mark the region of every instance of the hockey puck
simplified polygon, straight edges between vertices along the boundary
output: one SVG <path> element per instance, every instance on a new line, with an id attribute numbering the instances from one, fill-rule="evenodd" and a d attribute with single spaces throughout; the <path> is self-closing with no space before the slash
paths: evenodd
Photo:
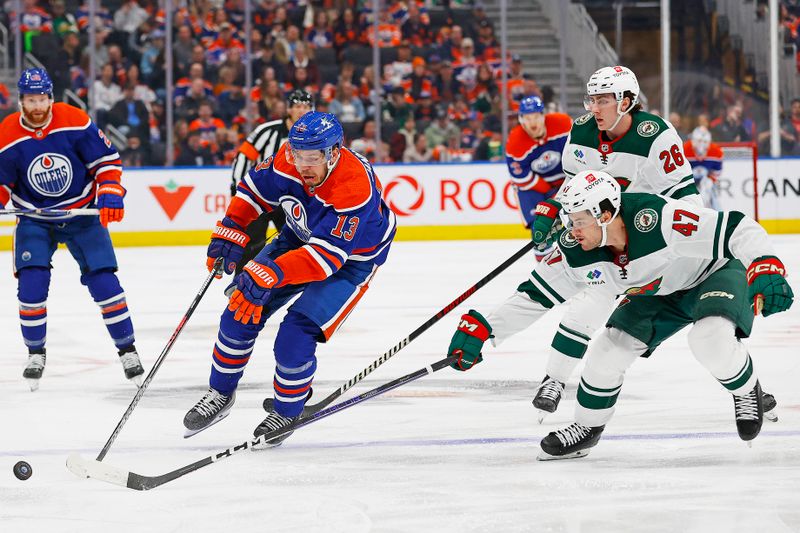
<path id="1" fill-rule="evenodd" d="M 29 479 L 32 475 L 32 468 L 29 463 L 23 461 L 19 461 L 14 465 L 13 470 L 15 476 L 20 480 L 25 480 Z"/>

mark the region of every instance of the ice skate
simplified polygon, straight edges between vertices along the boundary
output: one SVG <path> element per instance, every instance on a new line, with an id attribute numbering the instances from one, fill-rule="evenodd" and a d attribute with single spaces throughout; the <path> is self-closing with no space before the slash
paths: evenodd
<path id="1" fill-rule="evenodd" d="M 45 349 L 39 350 L 31 350 L 28 357 L 28 361 L 26 367 L 23 372 L 23 376 L 28 382 L 31 391 L 36 391 L 39 387 L 39 381 L 42 377 L 46 361 Z"/>
<path id="2" fill-rule="evenodd" d="M 142 366 L 137 352 L 134 346 L 129 346 L 131 347 L 119 351 L 118 354 L 123 367 L 126 378 L 134 383 L 137 387 L 141 387 L 144 370 Z"/>
<path id="3" fill-rule="evenodd" d="M 542 450 L 537 459 L 543 461 L 561 459 L 579 458 L 588 455 L 590 449 L 597 444 L 605 426 L 589 427 L 576 422 L 567 427 L 548 434 L 540 443 Z"/>
<path id="4" fill-rule="evenodd" d="M 564 383 L 551 378 L 546 375 L 537 391 L 532 403 L 539 411 L 538 418 L 538 422 L 541 424 L 547 415 L 555 412 L 561 400 L 565 387 Z"/>
<path id="5" fill-rule="evenodd" d="M 772 394 L 762 391 L 762 400 L 764 415 L 763 413 L 764 418 L 772 422 L 778 422 L 778 414 L 773 410 L 777 407 L 777 402 Z"/>
<path id="6" fill-rule="evenodd" d="M 254 437 L 258 437 L 265 434 L 270 433 L 287 426 L 299 418 L 299 416 L 293 417 L 286 417 L 273 411 L 257 426 L 253 433 Z M 256 450 L 272 448 L 278 446 L 292 434 L 293 430 L 273 438 L 269 439 L 261 444 L 252 447 Z"/>
<path id="7" fill-rule="evenodd" d="M 741 396 L 733 395 L 736 423 L 738 433 L 741 439 L 748 442 L 751 447 L 751 442 L 759 433 L 761 429 L 763 421 L 763 402 L 762 391 L 758 380 L 755 386 L 751 391 Z"/>
<path id="8" fill-rule="evenodd" d="M 274 412 L 274 397 L 270 396 L 265 398 L 262 403 L 263 410 L 269 413 Z M 307 405 L 304 408 L 301 416 L 305 416 L 312 411 L 307 403 L 313 395 L 313 387 L 309 389 L 308 394 L 305 400 Z"/>
<path id="9" fill-rule="evenodd" d="M 228 396 L 222 394 L 210 387 L 203 397 L 193 408 L 188 411 L 184 418 L 183 423 L 186 429 L 184 438 L 188 438 L 218 422 L 225 418 L 229 413 L 231 408 L 235 401 L 235 392 Z"/>

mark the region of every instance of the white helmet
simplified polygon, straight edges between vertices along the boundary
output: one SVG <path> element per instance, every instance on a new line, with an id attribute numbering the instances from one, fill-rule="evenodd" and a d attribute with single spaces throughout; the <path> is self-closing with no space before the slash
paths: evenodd
<path id="1" fill-rule="evenodd" d="M 614 66 L 612 67 L 603 67 L 592 74 L 586 86 L 587 87 L 586 98 L 584 102 L 584 107 L 588 112 L 589 108 L 588 97 L 590 96 L 609 93 L 613 94 L 617 102 L 617 108 L 618 118 L 610 129 L 614 129 L 624 115 L 631 111 L 635 105 L 639 102 L 640 88 L 635 74 L 629 68 L 622 66 Z M 632 102 L 625 112 L 620 111 L 623 100 L 625 91 L 630 91 L 633 96 Z"/>
<path id="2" fill-rule="evenodd" d="M 696 154 L 701 156 L 705 156 L 711 142 L 711 135 L 708 129 L 703 126 L 698 126 L 692 131 L 691 136 L 692 146 Z"/>
<path id="3" fill-rule="evenodd" d="M 625 91 L 629 91 L 634 95 L 634 100 L 631 107 L 637 103 L 640 91 L 640 88 L 635 74 L 629 68 L 622 66 L 615 66 L 611 67 L 603 67 L 592 74 L 587 84 L 587 96 L 609 93 L 613 93 L 617 101 L 621 101 Z"/>
<path id="4" fill-rule="evenodd" d="M 573 222 L 568 215 L 588 211 L 602 230 L 602 239 L 600 246 L 605 246 L 607 239 L 606 228 L 620 213 L 621 191 L 619 184 L 612 176 L 603 171 L 588 170 L 580 172 L 571 179 L 557 198 L 562 207 L 561 214 L 562 221 L 567 229 L 573 229 Z M 608 211 L 608 205 L 600 206 L 606 199 L 613 209 L 613 214 L 610 220 L 604 222 L 600 221 L 604 208 Z"/>

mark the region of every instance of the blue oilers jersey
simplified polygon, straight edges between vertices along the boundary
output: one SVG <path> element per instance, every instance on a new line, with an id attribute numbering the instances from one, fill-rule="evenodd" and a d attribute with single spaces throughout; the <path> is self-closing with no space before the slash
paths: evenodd
<path id="1" fill-rule="evenodd" d="M 560 113 L 545 114 L 545 124 L 546 132 L 544 137 L 540 139 L 532 139 L 520 124 L 515 126 L 509 134 L 506 151 L 506 160 L 512 182 L 522 191 L 534 188 L 541 189 L 544 185 L 548 188 L 559 187 L 564 178 L 562 167 L 562 154 L 571 126 L 570 116 Z"/>
<path id="2" fill-rule="evenodd" d="M 6 186 L 10 189 L 12 203 L 19 208 L 47 208 L 66 209 L 86 207 L 93 205 L 97 183 L 114 182 L 119 183 L 122 170 L 120 156 L 107 138 L 94 124 L 86 113 L 75 107 L 62 103 L 54 103 L 51 120 L 41 128 L 33 129 L 23 125 L 20 112 L 9 115 L 0 125 L 0 186 Z M 58 220 L 49 215 L 45 220 Z"/>
<path id="3" fill-rule="evenodd" d="M 285 273 L 283 284 L 296 284 L 325 279 L 337 271 L 348 261 L 367 262 L 380 266 L 385 260 L 396 231 L 396 218 L 381 197 L 381 186 L 370 163 L 361 155 L 344 148 L 336 165 L 322 184 L 312 189 L 305 184 L 296 168 L 286 160 L 287 143 L 277 153 L 254 168 L 240 183 L 237 193 L 228 210 L 228 216 L 245 225 L 262 213 L 281 208 L 286 213 L 286 225 L 279 239 L 289 242 L 294 249 L 278 258 L 275 262 Z"/>

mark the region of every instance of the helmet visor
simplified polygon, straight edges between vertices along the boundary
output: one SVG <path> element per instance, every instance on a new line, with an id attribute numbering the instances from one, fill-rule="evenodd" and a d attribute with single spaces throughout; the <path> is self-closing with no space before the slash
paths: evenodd
<path id="1" fill-rule="evenodd" d="M 616 100 L 612 94 L 604 94 L 600 95 L 585 95 L 583 101 L 585 110 L 590 111 L 593 107 L 604 108 L 616 103 Z"/>
<path id="2" fill-rule="evenodd" d="M 328 159 L 324 151 L 318 150 L 298 150 L 291 148 L 286 151 L 287 162 L 295 166 L 316 166 L 325 164 Z"/>
<path id="3" fill-rule="evenodd" d="M 579 229 L 583 229 L 592 225 L 598 225 L 597 219 L 594 216 L 589 210 L 584 210 L 573 213 L 567 213 L 562 210 L 560 213 L 561 221 L 568 230 Z"/>

